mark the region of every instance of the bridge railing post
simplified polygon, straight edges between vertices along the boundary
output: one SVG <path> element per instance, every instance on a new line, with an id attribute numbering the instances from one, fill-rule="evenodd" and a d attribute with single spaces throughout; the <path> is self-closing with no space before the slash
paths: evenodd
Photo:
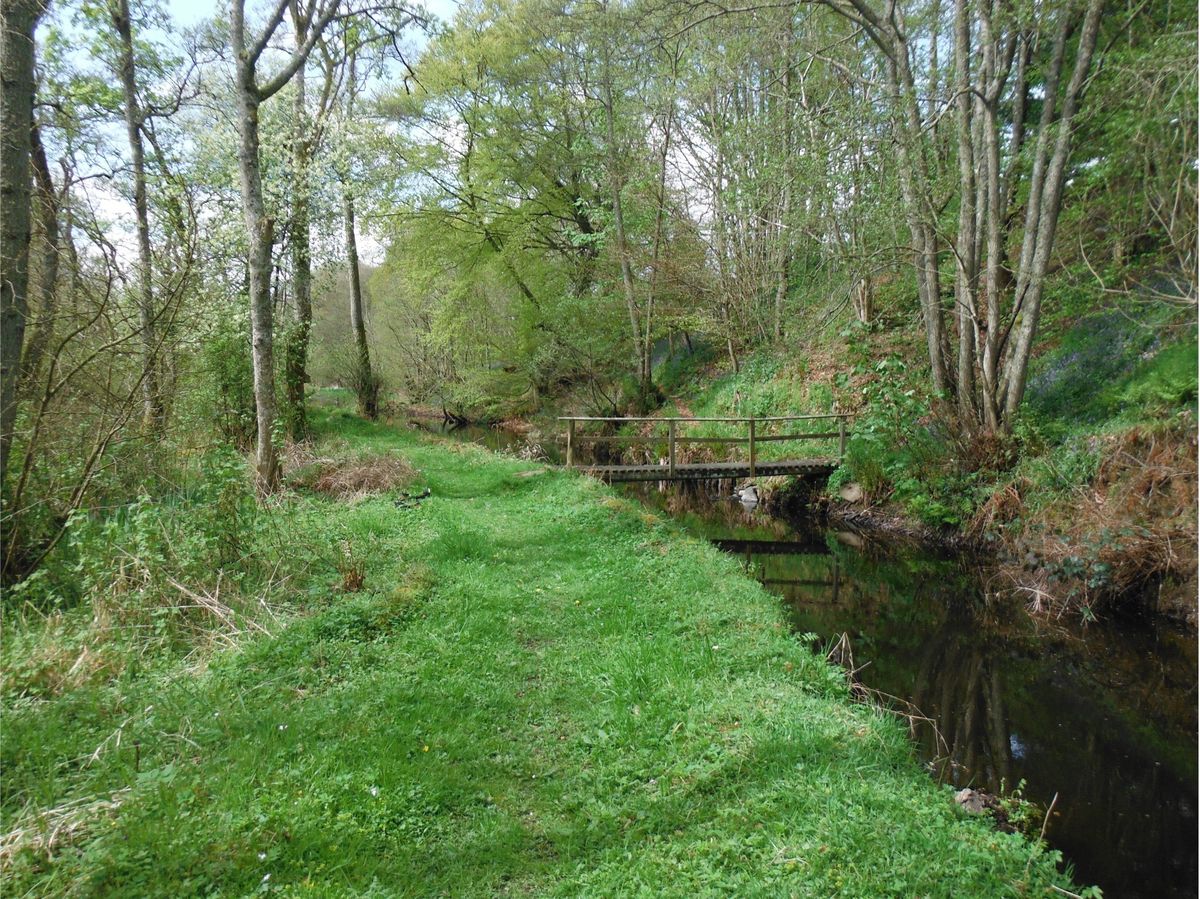
<path id="1" fill-rule="evenodd" d="M 566 467 L 569 469 L 573 467 L 573 455 L 576 422 L 573 418 L 568 421 L 568 426 L 566 448 Z"/>
<path id="2" fill-rule="evenodd" d="M 838 421 L 839 451 L 839 460 L 845 456 L 847 437 L 846 426 L 846 418 L 844 414 L 839 416 Z"/>
<path id="3" fill-rule="evenodd" d="M 677 425 L 676 420 L 673 418 L 668 421 L 668 469 L 669 475 L 673 478 L 675 473 L 676 455 L 676 429 Z"/>
<path id="4" fill-rule="evenodd" d="M 756 461 L 756 426 L 755 417 L 749 418 L 749 475 L 751 479 L 755 479 Z"/>

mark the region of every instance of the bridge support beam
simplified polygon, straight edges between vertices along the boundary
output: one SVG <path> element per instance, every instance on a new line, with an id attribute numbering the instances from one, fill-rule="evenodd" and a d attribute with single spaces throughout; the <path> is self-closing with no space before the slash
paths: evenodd
<path id="1" fill-rule="evenodd" d="M 755 440 L 756 436 L 756 424 L 755 420 L 752 416 L 749 420 L 749 478 L 754 479 L 756 475 L 756 444 Z"/>
<path id="2" fill-rule="evenodd" d="M 676 420 L 672 418 L 668 423 L 668 469 L 669 475 L 673 478 L 675 474 L 676 454 Z"/>

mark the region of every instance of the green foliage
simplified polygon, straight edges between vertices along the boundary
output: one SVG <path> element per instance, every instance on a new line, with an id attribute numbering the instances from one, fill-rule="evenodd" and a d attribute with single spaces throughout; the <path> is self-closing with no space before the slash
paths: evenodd
<path id="1" fill-rule="evenodd" d="M 233 446 L 245 450 L 253 443 L 256 432 L 253 373 L 249 335 L 248 311 L 241 309 L 238 314 L 228 314 L 217 319 L 209 339 L 203 344 L 202 355 L 206 397 L 204 404 L 218 433 Z"/>
<path id="2" fill-rule="evenodd" d="M 874 363 L 872 380 L 863 389 L 867 409 L 856 418 L 843 463 L 830 483 L 834 489 L 851 480 L 859 483 L 869 497 L 882 498 L 889 495 L 910 514 L 929 525 L 955 528 L 970 518 L 984 493 L 981 474 L 971 470 L 968 460 L 956 460 L 956 446 L 932 412 L 931 404 L 921 385 L 900 356 L 890 356 Z"/>
<path id="3" fill-rule="evenodd" d="M 1039 491 L 1067 492 L 1090 484 L 1095 477 L 1100 460 L 1100 453 L 1095 441 L 1078 437 L 1069 439 L 1055 447 L 1053 451 L 1031 457 L 1021 470 L 1033 481 Z"/>
<path id="4" fill-rule="evenodd" d="M 1115 406 L 1147 418 L 1163 414 L 1169 414 L 1182 408 L 1196 409 L 1198 370 L 1197 359 L 1198 347 L 1194 335 L 1192 339 L 1164 347 L 1148 359 L 1143 359 L 1125 383 L 1110 388 Z"/>
<path id="5" fill-rule="evenodd" d="M 79 592 L 79 598 L 129 621 L 150 615 L 155 635 L 164 637 L 175 621 L 191 621 L 204 612 L 188 604 L 178 585 L 194 584 L 219 591 L 222 579 L 234 586 L 261 574 L 262 559 L 253 555 L 254 532 L 262 523 L 244 461 L 229 449 L 217 447 L 202 459 L 200 476 L 176 494 L 155 500 L 144 494 L 131 504 L 101 516 L 80 512 L 73 517 L 68 532 L 68 542 L 61 565 L 71 560 L 70 572 Z"/>
<path id="6" fill-rule="evenodd" d="M 676 354 L 656 367 L 654 374 L 656 383 L 668 395 L 695 384 L 715 358 L 715 352 L 710 344 L 703 343 L 695 347 L 693 352 L 683 352 L 683 337 L 676 337 Z"/>
<path id="7" fill-rule="evenodd" d="M 1066 329 L 1055 347 L 1034 362 L 1027 397 L 1028 410 L 1044 424 L 1057 420 L 1067 426 L 1094 425 L 1118 417 L 1131 422 L 1195 405 L 1197 375 L 1195 325 L 1167 304 L 1137 317 L 1124 310 L 1083 316 Z"/>

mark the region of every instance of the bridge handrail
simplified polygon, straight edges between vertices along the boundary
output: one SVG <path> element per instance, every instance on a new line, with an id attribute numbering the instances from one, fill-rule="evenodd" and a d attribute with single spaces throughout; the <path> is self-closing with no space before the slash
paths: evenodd
<path id="1" fill-rule="evenodd" d="M 580 422 L 646 422 L 663 423 L 668 426 L 668 474 L 674 475 L 676 464 L 676 445 L 681 442 L 700 443 L 749 443 L 749 469 L 751 477 L 755 477 L 757 457 L 756 443 L 774 441 L 837 438 L 839 459 L 845 455 L 848 432 L 846 423 L 856 415 L 853 411 L 812 415 L 749 417 L 658 417 L 640 416 L 618 417 L 582 416 L 559 416 L 558 420 L 567 422 L 566 449 L 566 468 L 574 467 L 574 447 L 577 442 L 610 442 L 617 441 L 635 443 L 662 439 L 658 437 L 639 435 L 616 436 L 576 435 L 576 425 Z M 769 436 L 756 434 L 757 425 L 776 422 L 832 420 L 837 420 L 837 431 L 828 433 L 777 435 Z M 747 437 L 684 437 L 677 435 L 678 425 L 702 422 L 739 423 L 749 425 Z"/>
<path id="2" fill-rule="evenodd" d="M 666 417 L 640 416 L 612 417 L 582 416 L 558 416 L 556 420 L 563 421 L 624 422 L 715 422 L 738 423 L 759 422 L 812 420 L 853 418 L 857 416 L 857 412 L 841 412 L 836 413 L 784 416 L 706 417 Z"/>

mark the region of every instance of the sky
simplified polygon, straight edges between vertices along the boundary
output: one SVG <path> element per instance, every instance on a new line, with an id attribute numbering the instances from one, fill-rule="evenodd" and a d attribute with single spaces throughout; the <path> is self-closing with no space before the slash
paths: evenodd
<path id="1" fill-rule="evenodd" d="M 183 27 L 194 25 L 203 19 L 211 17 L 228 5 L 218 0 L 166 0 L 166 5 L 175 20 Z M 458 5 L 457 0 L 425 0 L 424 5 L 434 14 L 447 22 L 451 19 Z M 251 0 L 251 9 L 256 4 Z"/>

